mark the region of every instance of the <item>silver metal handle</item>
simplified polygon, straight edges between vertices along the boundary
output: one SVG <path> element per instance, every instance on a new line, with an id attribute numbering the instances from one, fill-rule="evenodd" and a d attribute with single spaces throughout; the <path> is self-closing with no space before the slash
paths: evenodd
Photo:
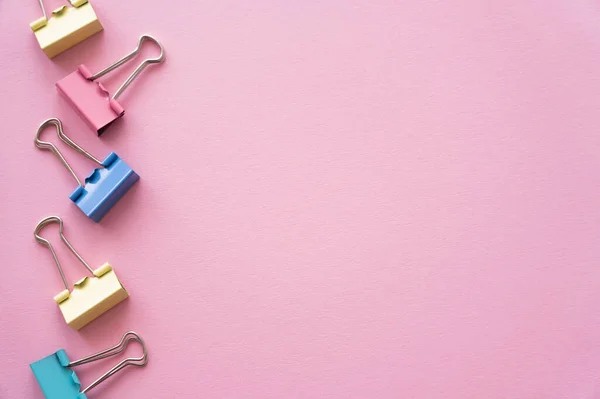
<path id="1" fill-rule="evenodd" d="M 129 331 L 123 335 L 120 342 L 115 346 L 73 362 L 69 363 L 68 367 L 73 367 L 111 357 L 123 352 L 131 340 L 137 341 L 141 344 L 143 351 L 142 357 L 134 358 L 132 357 L 124 359 L 80 392 L 85 393 L 126 367 L 131 365 L 132 366 L 142 367 L 146 365 L 148 361 L 148 353 L 144 342 L 138 334 L 132 331 Z"/>
<path id="2" fill-rule="evenodd" d="M 74 171 L 65 158 L 55 145 L 50 142 L 40 140 L 39 136 L 44 129 L 50 125 L 54 125 L 57 131 L 58 137 L 70 147 L 79 153 L 83 155 L 97 164 L 103 167 L 102 162 L 78 145 L 65 134 L 61 122 L 58 118 L 50 118 L 43 122 L 38 129 L 35 136 L 34 142 L 37 147 L 43 150 L 49 150 L 55 154 L 71 174 L 74 178 L 79 186 L 84 186 Z"/>
<path id="3" fill-rule="evenodd" d="M 39 222 L 34 231 L 34 236 L 37 242 L 49 248 L 56 264 L 66 289 L 69 290 L 69 286 L 57 256 L 51 243 L 46 239 L 40 236 L 39 234 L 43 228 L 52 223 L 59 223 L 59 232 L 61 239 L 69 249 L 87 269 L 93 276 L 93 271 L 86 262 L 70 243 L 65 236 L 63 232 L 63 222 L 61 218 L 57 216 L 49 216 Z"/>
<path id="4" fill-rule="evenodd" d="M 122 58 L 93 75 L 89 80 L 93 81 L 112 71 L 134 58 L 139 52 L 145 40 L 153 41 L 160 49 L 160 56 L 153 58 L 148 58 L 143 61 L 116 91 L 112 97 L 112 99 L 117 99 L 124 91 L 138 76 L 148 65 L 165 62 L 165 52 L 164 48 L 160 42 L 152 36 L 145 34 L 140 37 L 137 47 L 131 52 Z"/>

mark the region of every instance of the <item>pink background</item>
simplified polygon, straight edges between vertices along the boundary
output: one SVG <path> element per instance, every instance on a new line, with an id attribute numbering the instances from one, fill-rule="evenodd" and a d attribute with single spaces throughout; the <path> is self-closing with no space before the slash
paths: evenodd
<path id="1" fill-rule="evenodd" d="M 1 206 L 0 212 L 3 267 L 0 283 L 0 399 L 42 398 L 28 364 L 64 347 L 73 359 L 114 344 L 127 329 L 138 331 L 147 341 L 151 359 L 146 369 L 131 369 L 92 391 L 89 398 L 541 398 L 600 398 L 600 77 L 600 2 L 594 0 L 314 1 L 235 0 L 172 2 L 141 0 L 93 2 L 106 31 L 50 62 L 41 52 L 27 24 L 40 16 L 36 1 L 1 0 L 0 5 L 0 79 L 2 83 Z M 32 232 L 38 220 L 53 213 L 64 217 L 66 235 L 94 268 L 109 260 L 130 292 L 132 298 L 79 332 L 68 329 L 52 299 L 62 286 L 48 250 L 34 242 Z M 128 113 L 99 140 L 57 94 L 53 84 L 83 62 L 95 71 L 134 48 L 141 33 L 153 33 L 167 47 L 167 63 L 149 69 L 120 99 Z M 141 176 L 141 182 L 96 226 L 67 199 L 76 183 L 51 153 L 38 151 L 32 143 L 36 128 L 45 118 L 61 117 L 68 135 L 100 158 L 115 149 Z M 44 232 L 56 245 L 70 281 L 83 277 L 85 269 L 60 245 L 56 228 Z M 112 359 L 77 371 L 86 384 L 112 365 Z M 82 178 L 93 166 L 67 148 L 64 152 Z M 103 80 L 114 91 L 133 66 Z M 48 10 L 63 3 L 52 0 Z M 50 130 L 43 137 L 57 140 Z"/>

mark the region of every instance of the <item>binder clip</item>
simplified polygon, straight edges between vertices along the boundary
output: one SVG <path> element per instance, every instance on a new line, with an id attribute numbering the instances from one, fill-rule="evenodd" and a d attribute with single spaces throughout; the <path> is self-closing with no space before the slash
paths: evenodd
<path id="1" fill-rule="evenodd" d="M 137 333 L 131 331 L 124 334 L 119 344 L 97 353 L 75 361 L 70 361 L 65 350 L 62 349 L 29 365 L 46 399 L 88 399 L 87 392 L 128 366 L 144 367 L 148 361 L 148 355 L 146 347 L 142 339 Z M 73 369 L 78 366 L 117 355 L 124 351 L 130 340 L 135 340 L 141 344 L 143 351 L 143 356 L 126 358 L 120 362 L 88 386 L 82 390 L 80 381 L 76 373 Z"/>
<path id="2" fill-rule="evenodd" d="M 78 186 L 69 197 L 85 214 L 95 222 L 99 222 L 102 218 L 134 184 L 139 180 L 139 176 L 116 154 L 112 151 L 102 162 L 72 141 L 64 132 L 61 121 L 56 118 L 50 118 L 42 123 L 37 131 L 34 142 L 37 148 L 52 151 L 60 160 L 77 182 Z M 82 183 L 64 157 L 54 144 L 39 139 L 40 134 L 48 125 L 54 125 L 61 140 L 76 151 L 94 162 L 99 166 Z"/>
<path id="3" fill-rule="evenodd" d="M 85 261 L 69 242 L 63 233 L 63 220 L 57 216 L 50 216 L 39 222 L 34 231 L 34 236 L 37 242 L 49 248 L 62 279 L 65 289 L 53 298 L 58 305 L 66 322 L 71 328 L 78 330 L 127 298 L 129 294 L 119 280 L 110 264 L 106 263 L 93 271 Z M 87 276 L 76 282 L 71 291 L 57 256 L 51 243 L 39 235 L 40 231 L 50 223 L 58 223 L 60 237 L 63 242 L 92 275 L 92 277 Z"/>
<path id="4" fill-rule="evenodd" d="M 88 0 L 70 0 L 70 6 L 65 5 L 53 11 L 49 20 L 48 18 L 42 0 L 38 0 L 43 16 L 29 25 L 32 29 L 41 48 L 48 57 L 52 58 L 91 36 L 103 30 L 103 28 Z"/>
<path id="5" fill-rule="evenodd" d="M 163 46 L 153 37 L 149 35 L 144 35 L 140 37 L 137 48 L 114 63 L 94 74 L 84 65 L 80 65 L 77 70 L 56 83 L 57 90 L 94 131 L 100 136 L 111 124 L 124 115 L 125 111 L 117 99 L 141 72 L 150 64 L 162 63 L 165 58 L 165 52 Z M 145 59 L 124 82 L 111 97 L 109 92 L 97 79 L 109 73 L 134 58 L 140 50 L 142 45 L 146 39 L 156 43 L 160 49 L 159 57 Z"/>

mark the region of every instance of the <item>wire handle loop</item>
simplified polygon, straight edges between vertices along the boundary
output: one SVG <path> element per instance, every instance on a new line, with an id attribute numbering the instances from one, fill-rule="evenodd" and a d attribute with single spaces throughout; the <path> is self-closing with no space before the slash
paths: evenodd
<path id="1" fill-rule="evenodd" d="M 138 334 L 130 330 L 129 332 L 125 333 L 118 344 L 112 347 L 97 353 L 69 363 L 68 367 L 74 367 L 114 356 L 123 352 L 126 348 L 129 342 L 133 340 L 138 342 L 142 345 L 143 352 L 142 356 L 135 358 L 136 357 L 131 357 L 124 359 L 95 381 L 93 382 L 81 392 L 85 393 L 98 385 L 121 370 L 128 366 L 133 366 L 142 367 L 146 365 L 148 361 L 148 353 L 144 342 Z"/>
<path id="2" fill-rule="evenodd" d="M 63 232 L 63 222 L 61 218 L 57 216 L 49 216 L 39 222 L 34 231 L 35 240 L 39 243 L 49 248 L 53 257 L 55 263 L 58 269 L 66 289 L 69 290 L 69 286 L 55 251 L 50 241 L 40 236 L 39 234 L 43 228 L 52 223 L 59 223 L 59 233 L 62 241 L 86 268 L 93 276 L 93 271 L 86 262 L 70 243 L 65 236 Z"/>
<path id="3" fill-rule="evenodd" d="M 40 125 L 36 133 L 34 141 L 36 147 L 43 150 L 49 150 L 57 156 L 63 165 L 64 165 L 74 178 L 79 186 L 83 186 L 82 182 L 77 176 L 72 168 L 58 149 L 53 143 L 47 141 L 43 141 L 39 138 L 42 131 L 48 126 L 52 125 L 56 128 L 58 137 L 70 147 L 79 153 L 83 155 L 102 167 L 102 162 L 78 145 L 65 134 L 62 126 L 62 122 L 57 118 L 49 118 Z"/>
<path id="4" fill-rule="evenodd" d="M 112 97 L 112 99 L 117 99 L 148 65 L 165 62 L 165 51 L 163 46 L 157 39 L 150 35 L 144 34 L 139 39 L 137 47 L 132 51 L 117 61 L 91 76 L 88 80 L 93 81 L 116 69 L 132 59 L 139 53 L 143 43 L 147 40 L 154 42 L 160 49 L 160 53 L 158 57 L 152 58 L 148 58 L 141 62 L 134 71 L 117 90 Z"/>

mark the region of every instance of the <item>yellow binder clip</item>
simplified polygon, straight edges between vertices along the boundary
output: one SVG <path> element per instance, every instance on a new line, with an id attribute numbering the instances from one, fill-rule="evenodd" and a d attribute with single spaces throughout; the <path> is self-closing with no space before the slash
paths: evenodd
<path id="1" fill-rule="evenodd" d="M 50 19 L 48 19 L 42 0 L 38 0 L 40 6 L 42 10 L 43 16 L 30 24 L 31 29 L 33 30 L 41 48 L 48 57 L 52 58 L 64 51 L 72 47 L 96 33 L 101 32 L 103 28 L 88 0 L 70 0 L 70 6 L 65 5 L 53 11 Z"/>
<path id="2" fill-rule="evenodd" d="M 57 216 L 50 216 L 39 222 L 35 229 L 34 234 L 35 239 L 50 250 L 65 286 L 65 290 L 61 292 L 54 297 L 68 325 L 77 331 L 128 297 L 128 293 L 120 282 L 110 264 L 106 263 L 93 271 L 67 239 L 63 233 L 63 220 Z M 40 231 L 50 223 L 58 223 L 61 240 L 94 277 L 85 277 L 75 283 L 72 292 L 70 289 L 53 247 L 50 242 L 39 235 Z"/>

